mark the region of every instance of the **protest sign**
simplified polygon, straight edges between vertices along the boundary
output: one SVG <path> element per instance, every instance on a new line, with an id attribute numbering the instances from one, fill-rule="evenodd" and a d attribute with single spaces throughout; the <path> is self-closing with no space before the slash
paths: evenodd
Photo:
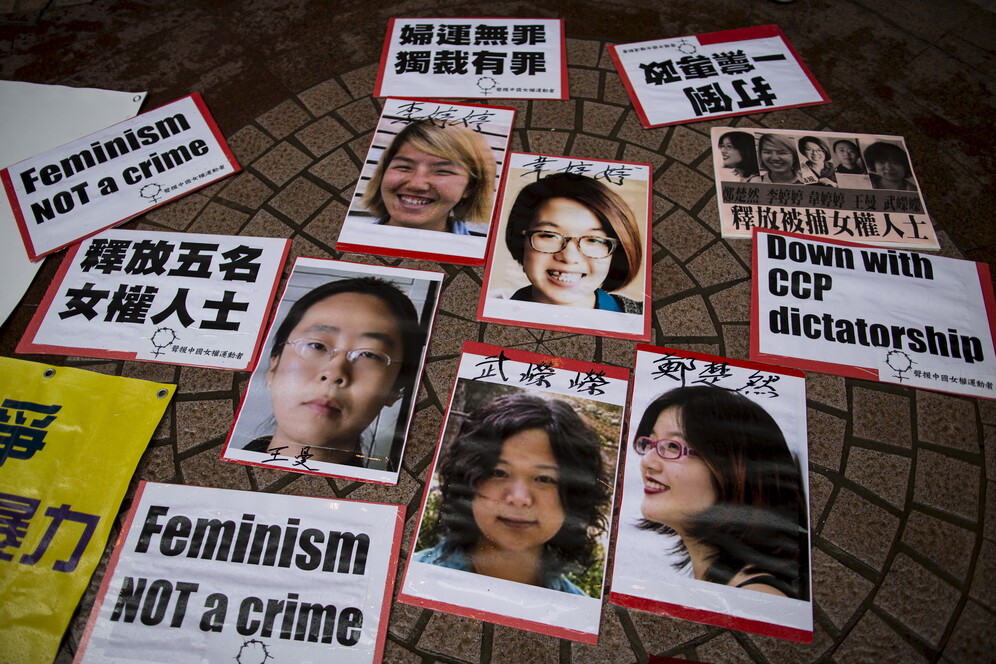
<path id="1" fill-rule="evenodd" d="M 142 482 L 95 602 L 75 661 L 79 664 L 117 662 L 298 662 L 372 663 L 382 661 L 391 595 L 404 518 L 404 506 Z"/>
<path id="2" fill-rule="evenodd" d="M 252 465 L 387 484 L 396 484 L 439 297 L 443 273 L 299 257 L 295 263 L 264 345 L 266 350 L 256 365 L 221 459 Z"/>
<path id="3" fill-rule="evenodd" d="M 0 81 L 0 169 L 98 130 L 116 122 L 132 117 L 137 113 L 146 96 L 146 92 L 126 92 L 30 83 L 21 81 Z M 27 290 L 41 264 L 28 259 L 5 189 L 0 185 L 0 279 L 5 286 L 0 292 L 0 323 L 7 318 Z"/>
<path id="4" fill-rule="evenodd" d="M 996 309 L 989 267 L 982 263 L 833 241 L 816 241 L 799 235 L 756 229 L 754 239 L 750 359 L 817 371 L 991 399 L 995 398 L 996 362 L 993 339 L 996 326 Z"/>
<path id="5" fill-rule="evenodd" d="M 620 606 L 806 643 L 813 641 L 813 615 L 809 550 L 806 397 L 804 376 L 799 372 L 736 360 L 640 344 L 637 349 L 622 494 L 617 530 L 610 601 Z"/>
<path id="6" fill-rule="evenodd" d="M 426 91 L 432 91 L 432 98 L 568 99 L 566 50 L 562 19 L 454 18 L 392 18 L 389 23 L 374 92 L 374 97 L 397 96 L 426 96 Z"/>
<path id="7" fill-rule="evenodd" d="M 627 339 L 650 340 L 651 282 L 650 278 L 652 166 L 644 164 L 512 152 L 509 157 L 491 255 L 486 270 L 478 311 L 479 320 L 546 329 L 597 334 Z"/>
<path id="8" fill-rule="evenodd" d="M 114 229 L 87 239 L 70 249 L 17 349 L 21 353 L 51 353 L 120 359 L 136 359 L 224 369 L 248 370 L 259 350 L 266 318 L 291 241 L 282 239 L 154 232 Z"/>
<path id="9" fill-rule="evenodd" d="M 0 579 L 0 640 L 4 664 L 34 664 L 53 661 L 68 623 L 100 559 L 129 481 L 173 393 L 174 386 L 0 357 Z"/>
<path id="10" fill-rule="evenodd" d="M 903 137 L 895 136 L 768 129 L 761 130 L 714 127 L 711 132 L 718 203 L 723 237 L 748 237 L 754 227 L 799 233 L 818 238 L 827 237 L 884 246 L 938 250 L 939 244 L 914 174 Z"/>
<path id="11" fill-rule="evenodd" d="M 829 98 L 803 63 L 778 26 L 768 25 L 699 35 L 615 45 L 607 47 L 643 125 L 648 128 L 699 120 L 714 119 L 786 108 L 828 103 Z"/>
<path id="12" fill-rule="evenodd" d="M 465 341 L 456 380 L 422 506 L 421 518 L 399 597 L 402 602 L 590 644 L 597 642 L 619 440 L 629 371 L 617 367 L 548 356 Z"/>
<path id="13" fill-rule="evenodd" d="M 63 248 L 80 239 L 117 225 L 148 210 L 198 189 L 238 171 L 239 167 L 199 94 L 189 96 L 20 162 L 0 171 L 0 175 L 29 257 L 34 260 Z"/>
<path id="14" fill-rule="evenodd" d="M 442 103 L 409 99 L 387 99 L 335 247 L 340 251 L 351 251 L 473 265 L 484 264 L 497 185 L 503 170 L 515 113 L 511 108 L 477 105 Z"/>

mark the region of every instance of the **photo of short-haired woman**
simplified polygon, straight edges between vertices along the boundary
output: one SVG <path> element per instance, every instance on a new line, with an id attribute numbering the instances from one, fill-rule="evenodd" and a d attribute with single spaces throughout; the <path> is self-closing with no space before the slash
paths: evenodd
<path id="1" fill-rule="evenodd" d="M 648 169 L 632 164 L 633 177 L 603 177 L 599 171 L 625 173 L 628 168 L 594 163 L 587 173 L 565 172 L 556 168 L 568 158 L 540 156 L 553 161 L 550 172 L 538 173 L 525 167 L 536 155 L 512 154 L 509 180 L 504 189 L 498 232 L 504 241 L 495 245 L 486 273 L 480 315 L 483 320 L 567 330 L 599 331 L 643 340 L 644 308 L 648 298 L 647 262 L 648 238 Z M 641 317 L 626 319 L 617 315 Z"/>
<path id="2" fill-rule="evenodd" d="M 337 249 L 478 265 L 483 263 L 498 184 L 514 119 L 515 109 L 467 104 L 441 104 L 434 102 L 388 98 L 385 104 L 337 241 Z"/>
<path id="3" fill-rule="evenodd" d="M 598 537 L 604 535 L 609 503 L 609 482 L 600 438 L 570 402 L 560 398 L 518 390 L 491 398 L 473 409 L 441 451 L 436 468 L 437 490 L 413 560 L 574 594 L 600 597 L 600 583 L 591 583 L 590 567 L 600 565 L 604 554 Z"/>
<path id="4" fill-rule="evenodd" d="M 406 433 L 438 291 L 438 274 L 300 258 L 292 274 L 267 338 L 268 352 L 257 364 L 222 458 L 296 470 L 389 482 L 397 476 Z"/>

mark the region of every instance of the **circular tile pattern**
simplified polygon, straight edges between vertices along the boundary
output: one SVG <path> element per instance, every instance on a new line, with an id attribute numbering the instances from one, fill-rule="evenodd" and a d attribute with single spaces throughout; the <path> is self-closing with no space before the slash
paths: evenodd
<path id="1" fill-rule="evenodd" d="M 977 662 L 993 653 L 996 563 L 992 445 L 996 437 L 996 406 L 986 402 L 813 373 L 808 378 L 811 513 L 816 631 L 813 645 L 803 646 L 604 605 L 599 646 L 583 645 L 394 603 L 384 661 L 391 662 L 643 662 L 649 653 L 727 662 Z M 228 138 L 245 171 L 148 214 L 132 225 L 137 228 L 293 238 L 291 257 L 312 256 L 444 271 L 444 291 L 399 484 L 391 488 L 222 463 L 218 457 L 247 381 L 247 374 L 139 363 L 68 358 L 68 364 L 102 372 L 176 383 L 180 387 L 136 474 L 136 478 L 248 490 L 383 501 L 408 505 L 408 522 L 401 551 L 407 553 L 462 342 L 472 340 L 630 367 L 635 344 L 612 339 L 484 324 L 475 320 L 482 269 L 335 252 L 334 246 L 381 104 L 369 96 L 377 66 L 370 65 L 324 82 L 279 104 Z M 830 130 L 816 107 L 650 130 L 642 129 L 601 41 L 568 39 L 571 101 L 493 102 L 518 108 L 512 150 L 647 162 L 655 166 L 653 209 L 653 343 L 746 359 L 749 334 L 750 242 L 724 240 L 719 236 L 708 131 L 713 124 Z M 57 661 L 68 661 L 75 650 L 109 556 L 110 546 L 76 614 Z M 944 254 L 958 255 L 942 230 Z"/>

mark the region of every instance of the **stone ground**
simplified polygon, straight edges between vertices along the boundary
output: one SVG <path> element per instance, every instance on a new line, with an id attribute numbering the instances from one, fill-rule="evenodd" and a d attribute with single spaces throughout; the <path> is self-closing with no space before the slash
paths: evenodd
<path id="1" fill-rule="evenodd" d="M 401 549 L 406 556 L 461 342 L 470 339 L 630 367 L 634 345 L 630 342 L 477 323 L 475 314 L 482 269 L 337 253 L 333 248 L 381 103 L 370 96 L 387 21 L 392 16 L 540 16 L 566 19 L 571 100 L 502 103 L 519 109 L 512 149 L 648 162 L 655 166 L 653 256 L 654 343 L 746 359 L 749 339 L 750 243 L 719 237 L 707 122 L 644 131 L 640 126 L 606 51 L 607 44 L 778 23 L 832 98 L 830 105 L 744 116 L 724 125 L 904 134 L 946 255 L 994 263 L 996 239 L 993 210 L 993 44 L 996 4 L 991 0 L 801 0 L 785 5 L 763 0 L 516 2 L 343 0 L 339 2 L 92 0 L 0 0 L 0 78 L 149 92 L 148 109 L 199 90 L 245 171 L 131 222 L 134 228 L 291 237 L 293 254 L 438 269 L 446 273 L 445 288 L 399 485 L 388 488 L 246 467 L 217 459 L 249 374 L 141 363 L 41 355 L 29 359 L 178 384 L 179 390 L 139 467 L 136 479 L 407 504 L 410 523 Z M 992 662 L 996 644 L 996 482 L 996 407 L 994 403 L 811 372 L 808 382 L 812 546 L 816 630 L 813 645 L 803 646 L 604 605 L 599 646 L 592 647 L 395 603 L 384 661 L 401 663 L 644 662 L 648 654 L 730 663 L 831 662 Z M 20 307 L 2 329 L 0 351 L 11 356 L 60 259 L 50 258 Z M 57 662 L 71 661 L 103 571 L 101 564 L 71 624 Z"/>

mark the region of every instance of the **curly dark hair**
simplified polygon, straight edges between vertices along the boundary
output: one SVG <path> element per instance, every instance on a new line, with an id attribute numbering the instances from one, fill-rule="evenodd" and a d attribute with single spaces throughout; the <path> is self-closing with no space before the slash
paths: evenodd
<path id="1" fill-rule="evenodd" d="M 558 467 L 558 492 L 566 516 L 562 527 L 544 547 L 541 573 L 544 579 L 554 578 L 564 572 L 583 569 L 593 564 L 596 538 L 606 527 L 604 509 L 611 498 L 597 436 L 567 402 L 518 393 L 497 398 L 473 411 L 464 422 L 458 434 L 441 453 L 437 469 L 442 497 L 437 531 L 448 547 L 468 552 L 479 540 L 481 533 L 473 517 L 472 506 L 480 482 L 490 477 L 498 462 L 504 441 L 523 430 L 539 429 L 547 433 Z"/>
<path id="2" fill-rule="evenodd" d="M 762 407 L 738 393 L 711 386 L 694 386 L 675 389 L 650 402 L 637 427 L 634 438 L 650 435 L 661 413 L 672 407 L 677 409 L 677 416 L 686 442 L 708 466 L 717 498 L 716 503 L 694 518 L 684 534 L 708 545 L 716 551 L 704 576 L 705 581 L 726 584 L 740 571 L 767 573 L 779 581 L 788 596 L 801 599 L 808 598 L 808 552 L 807 539 L 808 521 L 800 468 L 776 422 Z M 640 527 L 668 535 L 678 534 L 669 526 L 643 518 Z M 672 551 L 682 557 L 674 566 L 680 570 L 691 562 L 684 543 L 680 538 Z"/>

